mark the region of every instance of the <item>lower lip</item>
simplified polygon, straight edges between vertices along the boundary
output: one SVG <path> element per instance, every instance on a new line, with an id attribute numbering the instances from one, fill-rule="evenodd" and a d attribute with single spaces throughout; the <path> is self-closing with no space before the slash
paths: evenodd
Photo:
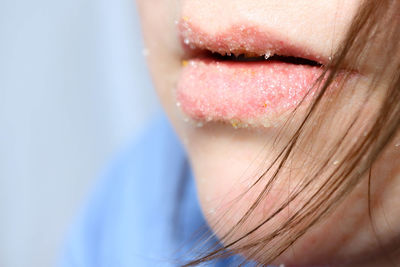
<path id="1" fill-rule="evenodd" d="M 271 61 L 245 62 L 223 61 L 212 59 L 193 59 L 183 63 L 183 68 L 177 89 L 177 101 L 183 112 L 196 121 L 217 121 L 230 122 L 234 127 L 259 126 L 269 127 L 274 125 L 283 114 L 297 106 L 310 90 L 318 77 L 322 74 L 322 68 L 313 66 L 292 64 L 279 61 Z"/>

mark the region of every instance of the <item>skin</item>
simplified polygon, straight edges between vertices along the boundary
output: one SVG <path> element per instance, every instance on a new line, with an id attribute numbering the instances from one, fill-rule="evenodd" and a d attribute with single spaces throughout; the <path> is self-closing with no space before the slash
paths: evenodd
<path id="1" fill-rule="evenodd" d="M 185 56 L 179 40 L 175 21 L 188 17 L 205 32 L 212 33 L 235 23 L 252 22 L 266 30 L 279 32 L 288 40 L 293 40 L 325 58 L 329 58 L 339 45 L 361 1 L 322 0 L 318 1 L 292 0 L 201 0 L 137 0 L 142 22 L 144 38 L 148 51 L 148 61 L 156 91 L 169 118 L 187 151 L 194 171 L 200 201 L 205 217 L 218 236 L 222 236 L 233 227 L 248 209 L 269 179 L 265 179 L 246 194 L 248 187 L 273 160 L 279 148 L 287 141 L 301 117 L 295 117 L 292 123 L 282 131 L 277 127 L 261 129 L 235 129 L 226 123 L 212 122 L 200 128 L 184 120 L 185 116 L 177 106 L 174 93 L 182 67 L 181 61 Z M 275 260 L 275 264 L 283 263 L 287 266 L 388 266 L 400 263 L 400 257 L 393 251 L 400 235 L 400 184 L 400 149 L 397 145 L 400 141 L 397 137 L 386 149 L 374 165 L 371 196 L 375 229 L 371 227 L 368 215 L 367 179 L 362 180 L 347 198 L 337 206 L 334 212 L 313 228 L 287 251 Z M 303 149 L 296 150 L 291 165 L 283 167 L 283 172 L 268 196 L 260 204 L 250 218 L 228 241 L 234 240 L 253 227 L 287 199 L 289 194 L 307 173 L 308 168 L 318 161 L 323 154 L 322 149 L 333 140 L 340 138 L 339 133 L 346 128 L 346 118 L 358 107 L 364 103 L 362 99 L 371 77 L 380 65 L 375 60 L 357 70 L 361 74 L 355 90 L 343 95 L 333 112 L 328 114 L 334 117 L 327 128 L 320 130 L 316 138 L 312 138 L 312 148 L 306 141 Z M 252 237 L 244 240 L 242 244 L 258 238 L 270 232 L 291 215 L 303 201 L 299 200 L 291 204 L 272 222 L 266 225 Z M 368 112 L 363 113 L 366 119 L 359 126 L 360 130 L 368 121 L 368 116 L 377 110 L 381 97 L 377 92 L 367 104 Z M 309 196 L 319 187 L 317 181 L 305 197 Z M 252 258 L 262 263 L 262 252 Z M 279 132 L 281 137 L 279 142 L 273 143 Z M 343 129 L 336 122 L 343 122 Z M 353 137 L 360 132 L 352 132 Z"/>

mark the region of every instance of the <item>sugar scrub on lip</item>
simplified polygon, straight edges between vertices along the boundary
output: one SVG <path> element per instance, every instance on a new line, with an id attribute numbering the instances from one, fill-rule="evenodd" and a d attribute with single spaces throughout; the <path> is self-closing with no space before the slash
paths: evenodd
<path id="1" fill-rule="evenodd" d="M 182 46 L 188 54 L 195 53 L 201 51 L 209 51 L 223 55 L 229 55 L 234 54 L 236 55 L 245 54 L 249 56 L 268 56 L 277 55 L 301 57 L 323 64 L 326 60 L 315 54 L 309 49 L 303 47 L 297 46 L 277 32 L 273 33 L 259 27 L 250 23 L 241 24 L 241 23 L 232 25 L 222 31 L 209 34 L 191 23 L 189 18 L 183 17 L 178 24 L 178 28 Z"/>
<path id="2" fill-rule="evenodd" d="M 305 65 L 298 65 L 276 61 L 246 62 L 219 61 L 212 59 L 193 59 L 185 63 L 182 72 L 177 89 L 177 99 L 184 113 L 195 120 L 208 121 L 222 121 L 231 122 L 234 127 L 243 126 L 270 126 L 279 115 L 295 107 L 304 97 L 311 88 L 316 79 L 322 72 L 321 68 Z"/>
<path id="3" fill-rule="evenodd" d="M 289 56 L 311 60 L 324 65 L 325 61 L 308 49 L 298 44 L 292 42 L 282 34 L 255 24 L 250 20 L 239 20 L 228 21 L 220 27 L 208 27 L 199 20 L 195 18 L 183 16 L 178 23 L 178 29 L 183 47 L 186 53 L 186 58 L 193 58 L 184 63 L 182 72 L 177 91 L 177 100 L 183 112 L 195 120 L 208 121 L 220 121 L 231 122 L 234 127 L 249 126 L 271 126 L 278 121 L 283 113 L 297 106 L 311 88 L 314 82 L 322 73 L 322 68 L 311 65 L 302 65 L 273 60 L 252 62 L 243 62 L 232 60 L 218 60 L 212 57 L 204 58 L 197 58 L 207 55 L 200 52 L 216 52 L 221 55 L 244 54 L 249 57 L 263 56 L 267 58 L 272 55 Z"/>

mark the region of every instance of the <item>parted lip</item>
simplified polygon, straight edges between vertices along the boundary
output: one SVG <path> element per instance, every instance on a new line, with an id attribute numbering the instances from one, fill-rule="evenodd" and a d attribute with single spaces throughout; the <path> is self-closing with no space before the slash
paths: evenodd
<path id="1" fill-rule="evenodd" d="M 178 23 L 179 36 L 184 52 L 182 64 L 183 68 L 177 85 L 176 96 L 178 105 L 185 114 L 196 121 L 210 121 L 231 123 L 234 128 L 241 127 L 269 127 L 277 125 L 287 112 L 297 106 L 306 96 L 312 97 L 315 89 L 313 85 L 324 69 L 320 67 L 329 63 L 328 59 L 320 55 L 293 38 L 280 34 L 273 29 L 247 21 L 240 22 L 226 27 L 216 27 L 212 29 L 204 29 L 187 18 L 183 17 Z"/>
<path id="2" fill-rule="evenodd" d="M 223 56 L 232 56 L 230 55 L 245 57 L 264 57 L 267 59 L 272 56 L 292 57 L 299 58 L 314 62 L 321 65 L 326 65 L 330 59 L 314 52 L 311 48 L 303 46 L 301 43 L 297 42 L 295 38 L 288 38 L 281 35 L 272 29 L 265 29 L 260 25 L 256 25 L 246 22 L 231 25 L 228 29 L 223 29 L 218 32 L 211 33 L 203 31 L 201 28 L 194 24 L 187 18 L 184 17 L 178 21 L 178 28 L 179 36 L 184 52 L 184 58 L 192 58 L 207 53 L 216 53 Z"/>

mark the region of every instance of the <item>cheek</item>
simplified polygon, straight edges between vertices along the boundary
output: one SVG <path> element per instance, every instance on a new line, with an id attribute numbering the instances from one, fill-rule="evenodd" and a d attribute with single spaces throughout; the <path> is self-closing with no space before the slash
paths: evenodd
<path id="1" fill-rule="evenodd" d="M 178 1 L 174 0 L 141 0 L 137 1 L 141 22 L 145 48 L 145 54 L 152 78 L 155 89 L 164 107 L 171 117 L 171 111 L 176 109 L 174 108 L 176 101 L 174 95 L 174 90 L 177 78 L 179 74 L 181 66 L 180 57 L 181 50 L 176 31 L 176 26 L 175 22 L 178 17 L 179 11 Z"/>

